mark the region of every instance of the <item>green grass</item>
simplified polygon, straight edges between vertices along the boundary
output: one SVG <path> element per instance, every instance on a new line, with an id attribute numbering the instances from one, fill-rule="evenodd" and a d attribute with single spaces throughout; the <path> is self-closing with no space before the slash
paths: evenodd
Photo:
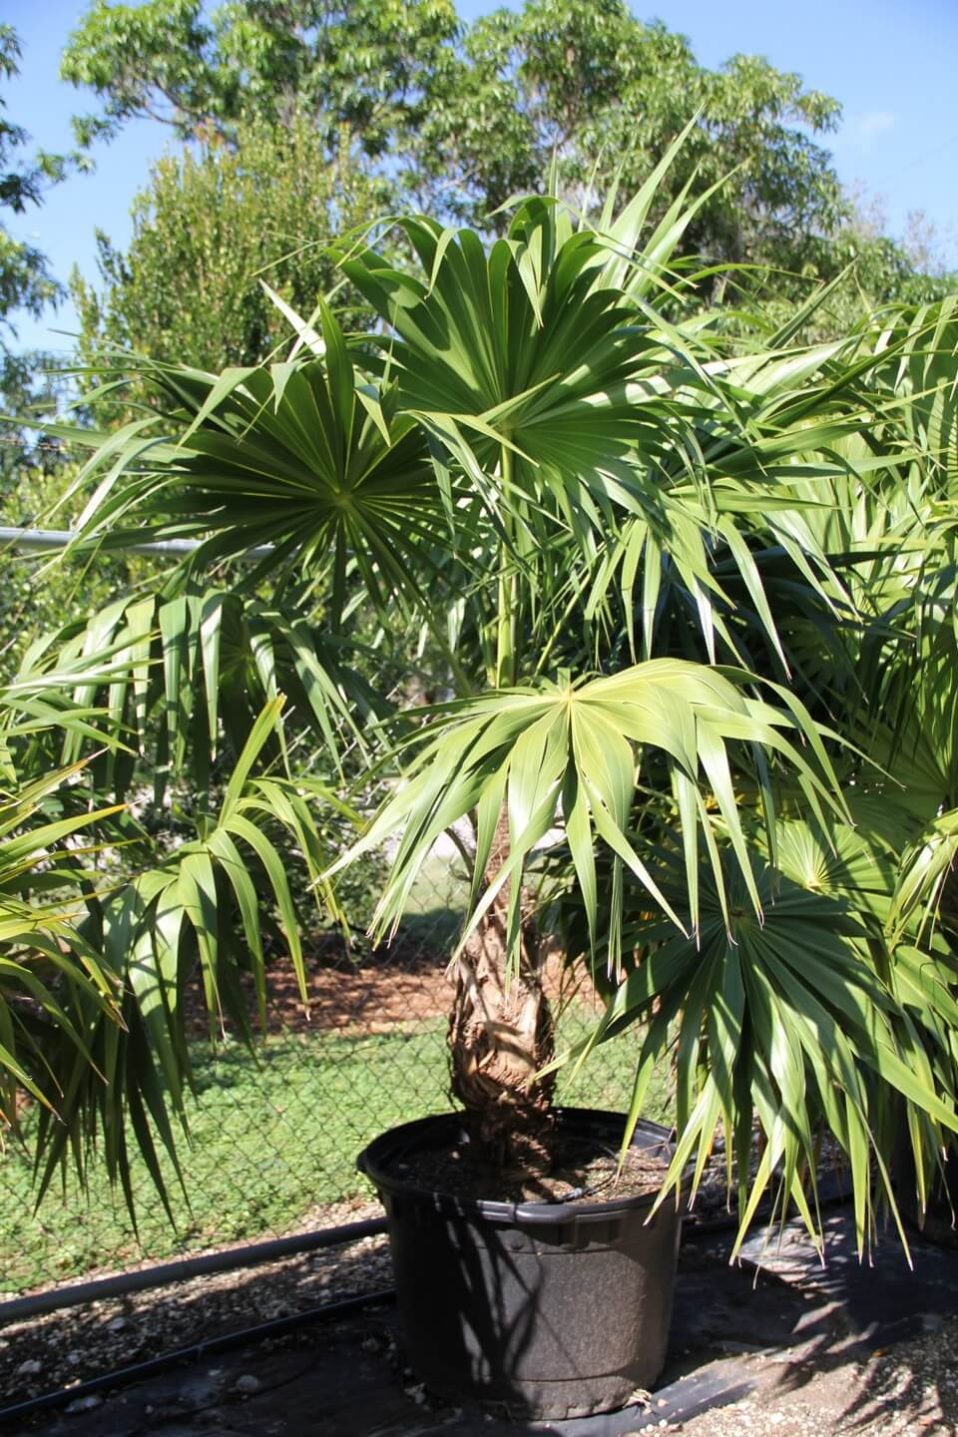
<path id="1" fill-rule="evenodd" d="M 194 1049 L 199 1092 L 191 1117 L 191 1142 L 180 1147 L 189 1202 L 171 1185 L 176 1226 L 170 1226 L 142 1165 L 136 1165 L 135 1181 L 139 1215 L 139 1242 L 120 1198 L 114 1198 L 105 1179 L 95 1174 L 87 1198 L 72 1185 L 50 1193 L 34 1216 L 30 1166 L 13 1147 L 0 1160 L 0 1296 L 76 1277 L 95 1268 L 114 1269 L 142 1259 L 160 1260 L 182 1253 L 290 1231 L 323 1220 L 312 1208 L 371 1191 L 354 1166 L 357 1151 L 386 1127 L 449 1107 L 443 1019 L 378 1035 L 346 1036 L 324 1033 L 271 1037 L 254 1058 L 236 1044 L 211 1055 L 203 1043 Z M 597 1050 L 573 1087 L 560 1079 L 559 1099 L 580 1105 L 620 1109 L 627 1105 L 631 1081 L 630 1042 L 621 1039 L 608 1049 Z M 585 1032 L 588 1020 L 579 1010 L 564 1017 L 561 1036 L 568 1041 Z M 662 1116 L 669 1106 L 663 1083 L 649 1103 L 648 1116 Z"/>

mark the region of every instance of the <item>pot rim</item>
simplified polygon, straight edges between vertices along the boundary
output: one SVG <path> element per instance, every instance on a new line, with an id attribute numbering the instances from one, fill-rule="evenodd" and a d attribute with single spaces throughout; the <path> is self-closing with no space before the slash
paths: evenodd
<path id="1" fill-rule="evenodd" d="M 435 1210 L 460 1217 L 478 1217 L 489 1221 L 530 1226 L 554 1226 L 575 1221 L 604 1220 L 619 1213 L 652 1208 L 658 1197 L 658 1190 L 602 1201 L 582 1197 L 569 1200 L 512 1202 L 453 1195 L 404 1178 L 389 1170 L 388 1162 L 398 1156 L 397 1149 L 427 1146 L 414 1141 L 416 1137 L 438 1132 L 462 1121 L 462 1112 L 452 1111 L 412 1120 L 389 1129 L 371 1142 L 357 1157 L 357 1167 L 382 1192 L 423 1202 Z M 626 1115 L 608 1110 L 557 1106 L 553 1111 L 559 1124 L 625 1127 Z M 637 1124 L 633 1140 L 647 1138 L 640 1146 L 652 1146 L 654 1141 L 666 1148 L 670 1158 L 674 1151 L 673 1130 L 641 1118 Z M 681 1205 L 678 1193 L 675 1205 Z"/>

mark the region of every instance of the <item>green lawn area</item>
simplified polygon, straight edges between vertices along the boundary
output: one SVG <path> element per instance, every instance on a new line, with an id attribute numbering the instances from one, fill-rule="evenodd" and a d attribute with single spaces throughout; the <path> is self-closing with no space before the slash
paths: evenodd
<path id="1" fill-rule="evenodd" d="M 88 1198 L 69 1185 L 66 1192 L 51 1191 L 34 1216 L 29 1163 L 12 1147 L 0 1159 L 0 1296 L 75 1277 L 95 1268 L 113 1269 L 144 1259 L 159 1260 L 190 1251 L 287 1232 L 322 1221 L 314 1207 L 371 1191 L 353 1166 L 357 1152 L 385 1127 L 448 1107 L 443 1019 L 376 1035 L 347 1036 L 324 1033 L 271 1037 L 254 1058 L 243 1048 L 231 1045 L 212 1057 L 205 1044 L 196 1044 L 194 1056 L 200 1092 L 191 1118 L 191 1142 L 180 1147 L 189 1202 L 173 1189 L 176 1226 L 170 1226 L 142 1165 L 137 1167 L 135 1185 L 139 1200 L 139 1243 L 120 1199 L 114 1199 L 105 1180 L 94 1179 Z M 593 1054 L 573 1087 L 560 1080 L 559 1097 L 579 1105 L 621 1109 L 627 1104 L 631 1081 L 630 1042 L 621 1040 Z M 568 1041 L 586 1030 L 587 1020 L 573 1009 L 563 1019 L 560 1036 Z M 664 1082 L 654 1093 L 647 1116 L 662 1117 L 669 1107 Z"/>

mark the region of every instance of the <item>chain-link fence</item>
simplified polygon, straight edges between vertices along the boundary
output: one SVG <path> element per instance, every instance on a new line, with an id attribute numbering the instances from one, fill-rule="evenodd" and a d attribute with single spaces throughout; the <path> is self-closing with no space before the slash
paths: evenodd
<path id="1" fill-rule="evenodd" d="M 332 933 L 314 942 L 308 964 L 310 1007 L 304 1012 L 289 964 L 277 961 L 272 969 L 269 1032 L 253 1053 L 236 1040 L 211 1045 L 198 1011 L 193 1053 L 198 1094 L 191 1108 L 190 1138 L 179 1143 L 183 1185 L 167 1167 L 173 1222 L 164 1211 L 145 1166 L 135 1166 L 136 1232 L 121 1198 L 92 1164 L 88 1194 L 71 1182 L 47 1195 L 35 1212 L 29 1159 L 13 1145 L 0 1159 L 0 1300 L 87 1275 L 343 1222 L 353 1207 L 372 1198 L 370 1187 L 355 1169 L 356 1153 L 388 1126 L 449 1107 L 445 1020 L 451 993 L 444 972 L 467 886 L 453 859 L 436 855 L 421 875 L 402 929 L 387 949 L 350 955 Z M 560 1080 L 560 1096 L 592 1106 L 621 1108 L 627 1102 L 632 1074 L 628 1054 L 619 1043 L 594 1054 L 571 1090 Z M 584 1033 L 596 1013 L 587 983 L 570 996 L 557 967 L 548 982 L 560 1013 L 560 1037 L 573 1038 Z"/>

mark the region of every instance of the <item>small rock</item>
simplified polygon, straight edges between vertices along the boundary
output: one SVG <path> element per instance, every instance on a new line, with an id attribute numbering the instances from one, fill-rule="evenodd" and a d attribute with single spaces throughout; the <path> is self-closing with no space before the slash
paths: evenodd
<path id="1" fill-rule="evenodd" d="M 107 1330 L 114 1333 L 124 1330 L 127 1326 L 127 1319 L 122 1316 L 118 1316 L 107 1323 Z"/>
<path id="2" fill-rule="evenodd" d="M 90 1394 L 71 1401 L 65 1408 L 65 1412 L 69 1414 L 80 1413 L 92 1410 L 102 1404 L 104 1398 L 99 1394 Z"/>
<path id="3" fill-rule="evenodd" d="M 374 1353 L 378 1351 L 378 1343 L 375 1337 L 370 1336 L 363 1339 L 361 1346 L 364 1351 L 368 1353 Z"/>
<path id="4" fill-rule="evenodd" d="M 19 1377 L 33 1376 L 39 1374 L 42 1370 L 42 1363 L 36 1359 L 27 1359 L 16 1368 L 15 1375 Z"/>
<path id="5" fill-rule="evenodd" d="M 76 1366 L 80 1364 L 82 1360 L 82 1356 L 80 1352 L 74 1350 L 67 1353 L 65 1361 L 72 1366 Z"/>
<path id="6" fill-rule="evenodd" d="M 254 1375 L 250 1374 L 243 1374 L 234 1382 L 234 1390 L 241 1394 L 247 1395 L 252 1394 L 260 1390 L 261 1384 L 260 1380 Z"/>

